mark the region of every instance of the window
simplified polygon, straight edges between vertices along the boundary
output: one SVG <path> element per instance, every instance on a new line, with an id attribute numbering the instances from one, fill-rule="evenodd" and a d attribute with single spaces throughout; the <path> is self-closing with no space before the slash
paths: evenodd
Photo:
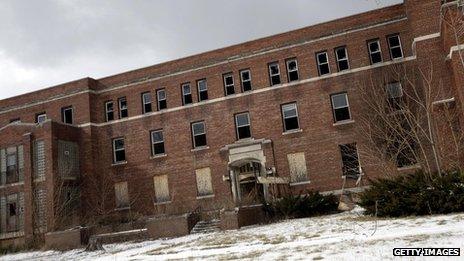
<path id="1" fill-rule="evenodd" d="M 106 120 L 107 122 L 110 121 L 114 120 L 114 105 L 112 101 L 109 101 L 105 103 L 105 108 Z"/>
<path id="2" fill-rule="evenodd" d="M 339 47 L 335 49 L 335 51 L 336 57 L 338 70 L 339 72 L 342 71 L 350 69 L 348 55 L 346 47 Z"/>
<path id="3" fill-rule="evenodd" d="M 286 61 L 287 71 L 287 75 L 289 83 L 290 82 L 299 80 L 299 76 L 298 69 L 297 60 L 295 59 L 290 59 Z"/>
<path id="4" fill-rule="evenodd" d="M 278 62 L 273 62 L 268 65 L 269 69 L 269 73 L 270 77 L 271 86 L 276 85 L 281 83 L 280 75 L 280 71 Z"/>
<path id="5" fill-rule="evenodd" d="M 198 197 L 213 195 L 213 190 L 211 178 L 211 172 L 210 168 L 201 168 L 203 169 L 199 169 L 195 170 L 197 186 L 197 196 L 200 196 Z"/>
<path id="6" fill-rule="evenodd" d="M 401 108 L 402 103 L 403 91 L 401 83 L 397 82 L 393 82 L 395 83 L 390 83 L 386 85 L 386 89 L 388 100 L 388 104 L 391 109 L 396 110 L 400 110 Z"/>
<path id="7" fill-rule="evenodd" d="M 61 109 L 62 117 L 62 122 L 66 124 L 73 124 L 73 108 L 70 106 Z"/>
<path id="8" fill-rule="evenodd" d="M 250 70 L 246 69 L 248 70 L 244 70 L 240 71 L 241 83 L 243 93 L 244 92 L 253 90 L 252 89 L 251 78 L 251 74 Z"/>
<path id="9" fill-rule="evenodd" d="M 349 178 L 358 178 L 360 171 L 359 161 L 356 143 L 351 144 L 339 145 L 342 161 L 342 170 L 343 176 L 345 176 Z"/>
<path id="10" fill-rule="evenodd" d="M 18 171 L 17 166 L 17 152 L 16 147 L 12 147 L 7 150 L 6 161 L 6 183 L 9 184 L 14 183 L 19 181 Z"/>
<path id="11" fill-rule="evenodd" d="M 225 91 L 225 95 L 231 95 L 235 93 L 234 82 L 233 75 L 232 73 L 228 73 L 228 74 L 223 75 L 223 79 Z"/>
<path id="12" fill-rule="evenodd" d="M 122 163 L 126 161 L 125 152 L 125 147 L 124 138 L 115 138 L 117 139 L 113 139 L 113 162 L 116 163 Z"/>
<path id="13" fill-rule="evenodd" d="M 144 92 L 146 93 L 142 93 L 142 112 L 143 114 L 147 113 L 152 112 L 152 104 L 151 93 L 149 92 Z"/>
<path id="14" fill-rule="evenodd" d="M 47 120 L 47 116 L 46 113 L 40 113 L 36 115 L 36 123 L 42 123 L 46 121 Z"/>
<path id="15" fill-rule="evenodd" d="M 305 158 L 305 154 L 302 152 L 299 153 L 287 154 L 287 158 L 289 166 L 290 175 L 291 183 L 295 183 L 308 181 L 307 170 Z"/>
<path id="16" fill-rule="evenodd" d="M 368 47 L 370 58 L 371 64 L 379 63 L 382 62 L 382 55 L 381 51 L 380 42 L 378 39 L 376 39 L 368 42 Z"/>
<path id="17" fill-rule="evenodd" d="M 185 83 L 181 85 L 182 93 L 182 99 L 183 105 L 191 104 L 192 102 L 192 97 L 191 88 L 189 83 Z"/>
<path id="18" fill-rule="evenodd" d="M 205 80 L 207 79 L 197 80 L 198 95 L 198 99 L 200 102 L 206 100 L 208 100 L 207 82 L 207 81 Z"/>
<path id="19" fill-rule="evenodd" d="M 205 146 L 207 145 L 206 135 L 205 124 L 204 122 L 197 122 L 191 124 L 192 133 L 193 147 L 194 148 Z"/>
<path id="20" fill-rule="evenodd" d="M 166 94 L 165 89 L 160 89 L 156 91 L 158 104 L 158 110 L 162 110 L 167 108 Z"/>
<path id="21" fill-rule="evenodd" d="M 286 104 L 281 106 L 282 112 L 283 122 L 284 128 L 284 132 L 288 132 L 287 131 L 299 129 L 299 124 L 297 107 L 296 103 L 289 103 L 291 104 Z"/>
<path id="22" fill-rule="evenodd" d="M 126 97 L 123 97 L 118 99 L 119 109 L 119 117 L 120 119 L 128 117 L 128 110 Z"/>
<path id="23" fill-rule="evenodd" d="M 6 204 L 2 207 L 4 208 L 6 205 L 6 209 L 3 209 L 3 210 L 6 215 L 5 219 L 4 219 L 6 227 L 3 228 L 5 228 L 5 232 L 12 232 L 19 231 L 20 229 L 20 215 L 19 210 L 23 207 L 21 203 L 20 197 L 24 197 L 19 193 L 14 193 L 16 194 L 11 194 L 6 197 Z"/>
<path id="24" fill-rule="evenodd" d="M 152 153 L 152 156 L 161 155 L 165 154 L 164 139 L 162 130 L 158 130 L 156 131 L 152 131 L 151 134 Z"/>
<path id="25" fill-rule="evenodd" d="M 320 76 L 331 73 L 330 72 L 330 70 L 328 56 L 326 51 L 324 51 L 316 54 L 316 58 L 318 67 L 318 71 Z"/>
<path id="26" fill-rule="evenodd" d="M 348 98 L 346 93 L 339 93 L 341 94 L 337 94 L 331 95 L 332 108 L 333 108 L 334 121 L 337 122 L 343 121 L 351 119 L 349 107 Z"/>
<path id="27" fill-rule="evenodd" d="M 403 57 L 403 53 L 402 49 L 401 42 L 399 35 L 393 35 L 387 37 L 390 53 L 391 59 L 398 59 Z"/>
<path id="28" fill-rule="evenodd" d="M 168 176 L 166 175 L 161 175 L 159 176 L 154 176 L 153 180 L 154 182 L 155 198 L 155 202 L 158 203 L 165 203 L 170 201 L 169 187 L 168 184 Z"/>
<path id="29" fill-rule="evenodd" d="M 13 118 L 15 119 L 10 119 L 10 121 L 8 122 L 13 123 L 20 123 L 21 121 L 21 119 L 19 118 Z"/>
<path id="30" fill-rule="evenodd" d="M 127 182 L 119 182 L 114 184 L 115 193 L 116 205 L 116 209 L 121 209 L 128 208 L 130 207 L 130 203 L 128 190 L 128 186 Z"/>
<path id="31" fill-rule="evenodd" d="M 235 115 L 236 133 L 237 137 L 238 140 L 248 138 L 252 137 L 251 136 L 251 132 L 249 114 L 247 111 L 246 113 L 242 113 L 238 114 Z"/>

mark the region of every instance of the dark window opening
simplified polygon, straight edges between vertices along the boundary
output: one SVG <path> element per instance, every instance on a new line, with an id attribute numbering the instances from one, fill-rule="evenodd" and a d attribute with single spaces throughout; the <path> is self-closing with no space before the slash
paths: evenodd
<path id="1" fill-rule="evenodd" d="M 198 95 L 198 99 L 200 102 L 206 100 L 208 100 L 208 96 L 207 81 L 204 79 L 202 80 L 197 81 Z"/>
<path id="2" fill-rule="evenodd" d="M 47 116 L 46 113 L 39 113 L 41 114 L 37 114 L 36 117 L 36 123 L 42 123 L 46 121 L 47 120 Z"/>
<path id="3" fill-rule="evenodd" d="M 324 51 L 324 52 L 317 53 L 316 56 L 318 67 L 318 71 L 320 76 L 325 75 L 330 73 L 330 69 L 328 57 L 327 52 Z"/>
<path id="4" fill-rule="evenodd" d="M 337 62 L 338 71 L 342 71 L 350 69 L 348 55 L 346 47 L 340 47 L 335 50 L 335 51 Z"/>
<path id="5" fill-rule="evenodd" d="M 191 89 L 190 84 L 184 84 L 181 86 L 182 90 L 182 97 L 183 105 L 191 104 L 193 102 L 192 99 Z"/>
<path id="6" fill-rule="evenodd" d="M 235 116 L 236 130 L 237 138 L 238 140 L 247 138 L 251 138 L 251 132 L 249 114 L 247 113 L 240 113 L 242 114 L 238 114 Z"/>
<path id="7" fill-rule="evenodd" d="M 124 140 L 123 138 L 113 139 L 113 149 L 114 159 L 114 163 L 119 163 L 124 162 L 126 161 L 125 152 L 125 147 Z"/>
<path id="8" fill-rule="evenodd" d="M 193 148 L 203 147 L 207 145 L 206 134 L 205 126 L 204 122 L 195 122 L 197 123 L 192 123 L 191 127 L 192 131 L 193 144 Z"/>
<path id="9" fill-rule="evenodd" d="M 167 108 L 167 104 L 166 95 L 165 89 L 161 89 L 156 91 L 157 95 L 158 106 L 158 110 L 162 110 Z"/>
<path id="10" fill-rule="evenodd" d="M 252 89 L 251 78 L 251 74 L 250 70 L 242 70 L 240 73 L 241 78 L 242 90 L 244 92 L 253 90 Z"/>
<path id="11" fill-rule="evenodd" d="M 118 99 L 119 109 L 119 117 L 120 119 L 128 117 L 128 110 L 127 101 L 125 97 L 123 97 Z"/>
<path id="12" fill-rule="evenodd" d="M 287 64 L 288 80 L 289 82 L 294 81 L 300 80 L 299 79 L 298 67 L 297 60 L 295 59 L 291 59 L 293 60 L 289 60 L 285 63 Z"/>
<path id="13" fill-rule="evenodd" d="M 233 75 L 231 74 L 227 74 L 223 76 L 224 87 L 225 89 L 225 96 L 235 94 L 234 82 Z"/>
<path id="14" fill-rule="evenodd" d="M 342 167 L 343 176 L 345 176 L 348 178 L 357 178 L 360 174 L 360 169 L 357 148 L 356 143 L 351 143 L 353 144 L 347 144 L 338 146 L 340 147 L 340 148 L 343 166 Z"/>
<path id="15" fill-rule="evenodd" d="M 269 72 L 271 84 L 271 86 L 280 84 L 281 82 L 280 75 L 280 71 L 279 66 L 277 62 L 269 64 Z"/>
<path id="16" fill-rule="evenodd" d="M 147 92 L 142 94 L 142 98 L 143 114 L 147 113 L 152 112 L 152 104 L 151 93 L 149 92 Z"/>
<path id="17" fill-rule="evenodd" d="M 299 124 L 297 107 L 296 103 L 292 103 L 290 104 L 286 104 L 281 106 L 282 110 L 282 114 L 284 123 L 284 132 L 288 131 L 293 130 L 299 129 Z"/>
<path id="18" fill-rule="evenodd" d="M 66 124 L 73 124 L 73 108 L 71 107 L 64 107 L 66 108 L 62 108 L 62 122 Z"/>
<path id="19" fill-rule="evenodd" d="M 390 55 L 392 59 L 396 59 L 401 58 L 403 57 L 403 53 L 402 49 L 401 42 L 399 35 L 395 35 L 393 36 L 389 36 L 388 39 L 388 43 L 390 51 Z"/>
<path id="20" fill-rule="evenodd" d="M 106 102 L 105 105 L 106 121 L 110 121 L 114 120 L 114 106 L 113 102 Z"/>
<path id="21" fill-rule="evenodd" d="M 368 43 L 368 47 L 370 58 L 371 64 L 374 64 L 382 62 L 382 55 L 381 51 L 380 42 L 379 40 L 374 40 L 369 42 Z"/>
<path id="22" fill-rule="evenodd" d="M 331 95 L 331 99 L 333 112 L 334 116 L 334 121 L 337 122 L 348 120 L 352 119 L 351 118 L 349 107 L 348 98 L 346 93 L 343 93 L 339 94 Z"/>
<path id="23" fill-rule="evenodd" d="M 165 154 L 164 138 L 162 130 L 157 130 L 159 131 L 153 131 L 151 132 L 152 150 L 152 154 L 153 156 Z"/>

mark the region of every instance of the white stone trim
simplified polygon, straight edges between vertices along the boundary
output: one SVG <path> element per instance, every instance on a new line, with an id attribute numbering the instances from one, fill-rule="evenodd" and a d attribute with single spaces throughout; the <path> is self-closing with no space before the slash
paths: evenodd
<path id="1" fill-rule="evenodd" d="M 437 105 L 441 104 L 450 103 L 455 101 L 455 98 L 453 97 L 450 98 L 441 100 L 432 102 L 433 105 Z"/>
<path id="2" fill-rule="evenodd" d="M 464 51 L 464 44 L 459 44 L 461 45 L 456 45 L 451 47 L 449 53 L 446 58 L 449 60 L 450 59 L 452 59 L 452 54 L 457 51 Z"/>

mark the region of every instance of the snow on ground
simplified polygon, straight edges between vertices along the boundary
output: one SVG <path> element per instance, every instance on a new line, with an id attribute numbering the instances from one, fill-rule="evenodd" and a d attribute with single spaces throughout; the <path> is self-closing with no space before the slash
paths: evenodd
<path id="1" fill-rule="evenodd" d="M 243 259 L 278 260 L 360 260 L 399 260 L 392 253 L 394 247 L 461 247 L 461 257 L 441 258 L 445 260 L 459 260 L 464 254 L 464 213 L 457 214 L 375 220 L 374 218 L 362 216 L 359 208 L 352 211 L 333 215 L 284 221 L 270 225 L 254 226 L 232 231 L 217 232 L 209 234 L 191 235 L 178 238 L 105 245 L 105 251 L 86 252 L 82 249 L 63 252 L 51 251 L 21 253 L 1 256 L 0 260 L 155 260 L 198 259 L 205 260 Z M 425 258 L 421 259 L 437 260 L 437 258 Z M 402 260 L 415 260 L 410 257 Z"/>

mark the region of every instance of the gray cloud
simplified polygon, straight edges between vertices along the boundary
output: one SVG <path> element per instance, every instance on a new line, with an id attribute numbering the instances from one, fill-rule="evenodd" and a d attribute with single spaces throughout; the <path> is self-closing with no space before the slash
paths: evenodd
<path id="1" fill-rule="evenodd" d="M 87 76 L 97 78 L 205 51 L 230 45 L 342 17 L 392 4 L 401 3 L 403 0 L 322 0 L 316 1 L 294 0 L 290 1 L 272 0 L 160 0 L 156 1 L 142 0 L 137 1 L 109 0 L 94 1 L 86 0 L 63 1 L 59 0 L 25 1 L 21 0 L 2 0 L 0 4 L 0 91 L 0 99 L 16 95 Z"/>

